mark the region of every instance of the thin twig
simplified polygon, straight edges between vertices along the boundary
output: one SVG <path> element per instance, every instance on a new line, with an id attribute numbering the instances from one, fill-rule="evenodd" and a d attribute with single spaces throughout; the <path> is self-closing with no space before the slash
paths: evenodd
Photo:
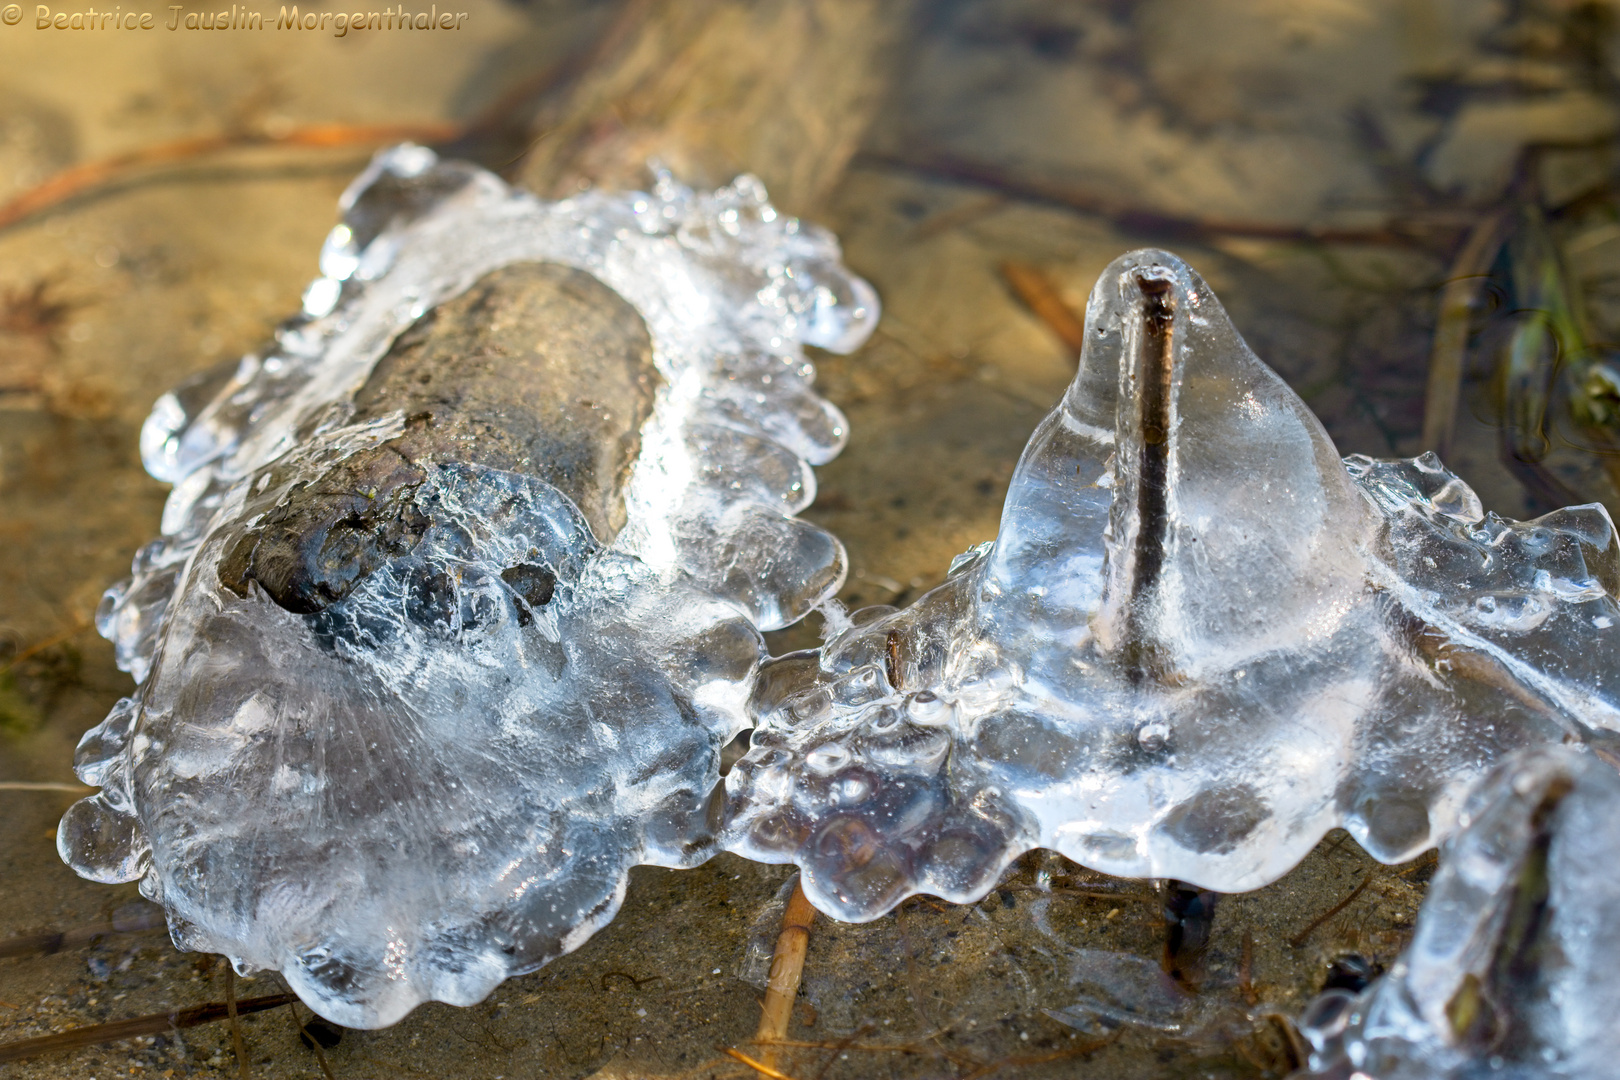
<path id="1" fill-rule="evenodd" d="M 861 1037 L 870 1033 L 875 1029 L 869 1024 L 865 1024 L 851 1033 L 836 1046 L 832 1048 L 828 1056 L 813 1080 L 823 1080 L 827 1072 L 840 1055 Z"/>
<path id="2" fill-rule="evenodd" d="M 722 1048 L 722 1052 L 731 1057 L 754 1069 L 760 1074 L 773 1080 L 794 1080 L 794 1078 L 773 1066 L 749 1056 L 740 1051 L 733 1048 Z"/>
<path id="3" fill-rule="evenodd" d="M 1019 299 L 1061 340 L 1071 355 L 1078 356 L 1084 344 L 1084 322 L 1063 299 L 1044 273 L 1036 267 L 1012 261 L 1004 261 L 1000 266 L 1000 272 Z"/>
<path id="4" fill-rule="evenodd" d="M 303 1021 L 300 1017 L 295 1002 L 288 1001 L 288 1006 L 295 1028 L 301 1037 L 314 1051 L 318 1064 L 327 1080 L 335 1080 L 334 1074 L 327 1061 L 321 1042 L 307 1030 Z"/>
<path id="5" fill-rule="evenodd" d="M 79 196 L 134 169 L 185 161 L 224 151 L 255 147 L 286 147 L 327 148 L 382 144 L 404 140 L 439 141 L 448 139 L 461 132 L 459 126 L 440 123 L 366 125 L 319 124 L 276 135 L 259 132 L 250 132 L 188 138 L 157 144 L 72 167 L 0 205 L 0 230 L 8 227 L 74 197 Z"/>
<path id="6" fill-rule="evenodd" d="M 1241 957 L 1239 971 L 1238 988 L 1246 1003 L 1252 1006 L 1256 1004 L 1259 996 L 1253 983 L 1254 939 L 1252 931 L 1245 927 L 1241 942 Z"/>
<path id="7" fill-rule="evenodd" d="M 1439 862 L 1439 855 L 1437 850 L 1431 848 L 1410 865 L 1394 873 L 1394 877 L 1403 878 L 1428 868 Z"/>
<path id="8" fill-rule="evenodd" d="M 1469 336 L 1470 322 L 1491 266 L 1504 240 L 1507 213 L 1504 207 L 1487 214 L 1473 229 L 1450 268 L 1438 302 L 1438 315 L 1429 364 L 1421 448 L 1435 451 L 1443 460 L 1450 455 Z"/>
<path id="9" fill-rule="evenodd" d="M 331 123 L 313 125 L 278 134 L 252 131 L 180 139 L 142 148 L 75 166 L 57 174 L 0 205 L 0 229 L 6 228 L 75 197 L 82 196 L 135 170 L 184 162 L 225 151 L 267 147 L 324 149 L 373 145 L 409 140 L 448 145 L 447 149 L 459 153 L 479 139 L 494 136 L 529 104 L 572 82 L 589 70 L 605 49 L 616 47 L 640 18 L 646 5 L 638 0 L 626 0 L 625 8 L 596 45 L 570 57 L 511 89 L 477 117 L 464 124 L 426 121 L 413 123 L 358 125 Z"/>
<path id="10" fill-rule="evenodd" d="M 82 796 L 92 794 L 96 789 L 79 784 L 73 784 L 62 782 L 36 782 L 6 781 L 0 783 L 0 791 L 34 791 L 38 792 L 49 791 L 64 792 Z M 1 951 L 0 955 L 6 955 Z"/>
<path id="11" fill-rule="evenodd" d="M 1130 883 L 1133 887 L 1110 890 L 1102 888 L 1086 888 L 1059 885 L 1044 888 L 1033 884 L 1009 883 L 999 887 L 1015 892 L 1029 892 L 1051 896 L 1062 895 L 1103 899 L 1115 901 L 1137 901 L 1157 906 L 1161 902 L 1157 894 L 1145 893 L 1135 886 L 1139 883 Z"/>
<path id="12" fill-rule="evenodd" d="M 67 930 L 26 935 L 0 940 L 0 958 L 9 958 L 36 954 L 51 955 L 67 948 L 90 943 L 107 935 L 125 933 L 139 933 L 162 928 L 165 924 L 165 919 L 161 908 L 143 903 L 135 907 L 133 914 L 122 917 L 116 913 L 110 921 Z"/>
<path id="13" fill-rule="evenodd" d="M 800 879 L 796 881 L 784 913 L 782 929 L 776 943 L 760 1019 L 755 1038 L 765 1065 L 774 1069 L 777 1063 L 778 1046 L 787 1033 L 794 1001 L 797 995 L 815 909 L 808 901 Z M 769 1076 L 781 1075 L 761 1069 L 762 1074 Z"/>
<path id="14" fill-rule="evenodd" d="M 1367 887 L 1371 883 L 1373 875 L 1369 873 L 1353 891 L 1290 939 L 1289 944 L 1295 948 L 1300 948 L 1314 931 L 1348 907 Z"/>
<path id="15" fill-rule="evenodd" d="M 235 993 L 235 970 L 227 957 L 225 972 L 226 1012 L 228 1017 L 235 1055 L 238 1062 L 240 1078 L 248 1080 L 249 1070 L 246 1051 L 239 1020 L 239 1011 Z"/>
<path id="16" fill-rule="evenodd" d="M 91 627 L 92 621 L 88 619 L 79 619 L 68 629 L 34 643 L 22 649 L 0 665 L 0 673 L 7 672 L 23 661 L 53 646 L 71 639 Z M 4 210 L 0 207 L 0 228 L 4 228 L 5 224 L 3 217 Z"/>
<path id="17" fill-rule="evenodd" d="M 1126 231 L 1194 238 L 1229 236 L 1279 241 L 1406 246 L 1425 246 L 1427 233 L 1452 231 L 1471 225 L 1472 215 L 1466 220 L 1429 215 L 1428 220 L 1392 220 L 1373 228 L 1300 225 L 1230 219 L 1184 217 L 1129 204 L 1107 195 L 1041 179 L 1015 175 L 989 163 L 960 158 L 947 154 L 921 152 L 901 153 L 863 151 L 856 156 L 856 163 L 906 171 L 952 182 L 975 186 L 1030 202 L 1042 203 L 1101 217 Z"/>
<path id="18" fill-rule="evenodd" d="M 293 994 L 275 994 L 228 1003 L 214 1002 L 165 1013 L 154 1014 L 69 1030 L 64 1032 L 0 1044 L 0 1062 L 16 1061 L 50 1052 L 74 1049 L 146 1035 L 164 1034 L 173 1029 L 183 1029 L 216 1022 L 235 1014 L 244 1015 L 279 1007 L 297 999 Z"/>

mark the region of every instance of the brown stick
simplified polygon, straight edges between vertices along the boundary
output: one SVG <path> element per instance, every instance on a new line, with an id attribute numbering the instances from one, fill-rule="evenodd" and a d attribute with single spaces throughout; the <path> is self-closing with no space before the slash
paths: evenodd
<path id="1" fill-rule="evenodd" d="M 248 1080 L 249 1069 L 246 1051 L 239 1021 L 239 1011 L 235 993 L 235 970 L 227 957 L 225 972 L 226 1011 L 233 1043 L 234 1052 L 238 1063 L 240 1077 L 244 1080 Z"/>
<path id="2" fill-rule="evenodd" d="M 1504 240 L 1505 209 L 1499 209 L 1487 215 L 1472 230 L 1450 269 L 1438 303 L 1438 313 L 1428 372 L 1421 446 L 1445 458 L 1450 454 L 1467 348 L 1471 318 L 1491 265 Z"/>
<path id="3" fill-rule="evenodd" d="M 503 128 L 519 122 L 520 114 L 535 101 L 579 80 L 609 50 L 616 47 L 645 12 L 646 0 L 629 0 L 596 46 L 580 51 L 512 88 L 481 114 L 465 124 L 435 122 L 371 125 L 319 124 L 276 135 L 252 131 L 182 139 L 142 148 L 70 168 L 0 205 L 0 230 L 140 168 L 183 162 L 223 151 L 253 147 L 331 148 L 376 145 L 409 139 L 445 145 L 451 153 L 464 152 L 479 140 L 496 135 Z"/>
<path id="4" fill-rule="evenodd" d="M 1369 873 L 1352 892 L 1290 939 L 1289 944 L 1295 948 L 1300 948 L 1314 931 L 1348 907 L 1367 887 L 1371 882 L 1373 876 Z"/>
<path id="5" fill-rule="evenodd" d="M 0 1043 L 0 1062 L 16 1061 L 50 1052 L 73 1049 L 147 1035 L 163 1034 L 173 1029 L 182 1029 L 217 1022 L 233 1015 L 244 1015 L 279 1007 L 297 1000 L 295 994 L 285 993 L 228 1002 L 214 1002 L 165 1013 L 153 1014 L 74 1029 L 50 1035 Z"/>
<path id="6" fill-rule="evenodd" d="M 736 1060 L 755 1069 L 759 1074 L 772 1080 L 794 1080 L 791 1076 L 781 1071 L 774 1066 L 749 1056 L 734 1048 L 722 1048 L 722 1052 Z"/>
<path id="7" fill-rule="evenodd" d="M 1246 1003 L 1252 1006 L 1258 1002 L 1258 995 L 1253 982 L 1253 965 L 1254 939 L 1252 931 L 1246 928 L 1243 933 L 1241 944 L 1241 956 L 1238 981 L 1238 988 Z"/>
<path id="8" fill-rule="evenodd" d="M 787 1033 L 793 1006 L 798 990 L 815 910 L 806 897 L 801 882 L 796 882 L 784 914 L 783 927 L 777 941 L 768 978 L 762 1012 L 755 1039 L 760 1048 L 760 1059 L 773 1071 L 759 1070 L 765 1076 L 781 1076 L 775 1071 L 780 1043 Z"/>
<path id="9" fill-rule="evenodd" d="M 1129 204 L 1110 196 L 1046 180 L 1016 175 L 991 164 L 932 152 L 891 153 L 862 150 L 854 163 L 901 170 L 993 191 L 1028 202 L 1043 203 L 1106 219 L 1123 230 L 1196 239 L 1226 236 L 1280 241 L 1397 246 L 1424 246 L 1436 232 L 1449 236 L 1473 223 L 1471 218 L 1394 219 L 1371 229 L 1178 216 Z"/>
<path id="10" fill-rule="evenodd" d="M 25 660 L 53 646 L 69 640 L 81 633 L 92 625 L 92 620 L 80 618 L 71 628 L 36 642 L 22 649 L 0 666 L 0 673 L 4 673 Z M 0 209 L 0 228 L 4 228 L 3 209 Z"/>
<path id="11" fill-rule="evenodd" d="M 278 135 L 259 133 L 242 133 L 182 139 L 150 146 L 69 168 L 0 206 L 0 230 L 138 168 L 179 162 L 223 151 L 253 147 L 286 147 L 327 148 L 375 145 L 404 140 L 438 141 L 451 138 L 461 130 L 455 125 L 433 123 L 367 125 L 319 124 Z"/>
<path id="12" fill-rule="evenodd" d="M 335 1080 L 334 1074 L 327 1061 L 321 1042 L 306 1029 L 305 1025 L 298 1012 L 297 1005 L 293 1002 L 288 1002 L 288 1007 L 295 1029 L 302 1039 L 306 1040 L 316 1056 L 319 1067 L 327 1080 Z"/>
<path id="13" fill-rule="evenodd" d="M 66 930 L 19 936 L 0 941 L 0 959 L 37 954 L 50 955 L 67 948 L 90 943 L 98 938 L 113 934 L 146 932 L 164 927 L 165 919 L 161 908 L 142 904 L 131 914 L 121 916 L 117 913 L 110 921 Z M 39 785 L 50 790 L 79 790 L 66 785 Z M 0 785 L 3 789 L 11 785 Z"/>
<path id="14" fill-rule="evenodd" d="M 1078 356 L 1084 344 L 1084 322 L 1063 299 L 1046 275 L 1036 267 L 1012 261 L 1006 261 L 1000 264 L 1001 274 L 1020 300 L 1058 337 L 1073 356 Z"/>

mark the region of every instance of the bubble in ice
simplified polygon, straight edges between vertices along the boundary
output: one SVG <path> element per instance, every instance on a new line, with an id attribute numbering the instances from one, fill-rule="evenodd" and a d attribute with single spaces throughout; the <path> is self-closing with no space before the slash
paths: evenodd
<path id="1" fill-rule="evenodd" d="M 1620 563 L 1614 526 L 1600 505 L 1571 507 L 1522 524 L 1483 511 L 1474 492 L 1430 455 L 1404 462 L 1341 457 L 1306 405 L 1249 350 L 1204 282 L 1172 254 L 1141 250 L 1110 265 L 1090 296 L 1080 370 L 1061 403 L 1032 436 L 1010 486 L 998 538 L 957 558 L 946 582 L 904 610 L 859 619 L 819 650 L 773 659 L 760 670 L 752 705 L 759 719 L 750 750 L 728 777 L 726 846 L 757 860 L 798 863 L 811 900 L 840 919 L 872 919 L 918 891 L 965 903 L 983 896 L 1013 857 L 1041 846 L 1113 876 L 1177 879 L 1226 893 L 1258 888 L 1290 870 L 1329 828 L 1342 825 L 1379 860 L 1403 861 L 1448 835 L 1469 785 L 1513 748 L 1567 738 L 1610 741 L 1619 727 L 1620 640 L 1613 628 Z"/>
<path id="2" fill-rule="evenodd" d="M 109 592 L 97 621 L 139 688 L 81 741 L 77 772 L 102 792 L 73 806 L 58 833 L 61 855 L 82 875 L 105 882 L 133 881 L 164 906 L 181 947 L 226 953 L 241 970 L 279 969 L 308 1004 L 348 1027 L 385 1026 L 425 999 L 472 1004 L 502 980 L 574 948 L 615 913 L 633 863 L 689 867 L 711 854 L 720 749 L 745 728 L 748 681 L 763 652 L 759 631 L 796 620 L 839 587 L 845 559 L 836 539 L 792 516 L 814 498 L 812 466 L 836 455 L 846 437 L 843 417 L 815 394 L 803 344 L 848 351 L 865 339 L 879 314 L 871 288 L 845 270 L 831 235 L 776 212 L 754 178 L 701 194 L 660 175 L 651 193 L 590 192 L 546 203 L 479 169 L 406 145 L 382 153 L 348 191 L 302 308 L 269 346 L 159 398 L 140 440 L 148 471 L 173 485 L 158 538 L 136 555 L 133 578 Z"/>
<path id="3" fill-rule="evenodd" d="M 1620 839 L 1612 824 L 1620 814 L 1620 774 L 1595 756 L 1560 746 L 1522 750 L 1500 766 L 1468 801 L 1461 830 L 1447 843 L 1418 917 L 1412 942 L 1390 970 L 1359 994 L 1329 989 L 1309 1006 L 1299 1024 L 1312 1049 L 1307 1076 L 1327 1080 L 1451 1080 L 1487 1076 L 1532 1080 L 1567 1080 L 1614 1075 L 1620 1043 L 1613 1021 L 1620 999 L 1613 972 L 1620 963 L 1620 886 L 1614 875 Z"/>

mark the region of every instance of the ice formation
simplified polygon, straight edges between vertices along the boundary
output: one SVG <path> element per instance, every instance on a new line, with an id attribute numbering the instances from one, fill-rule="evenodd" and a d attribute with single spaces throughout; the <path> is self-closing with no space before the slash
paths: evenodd
<path id="1" fill-rule="evenodd" d="M 1378 859 L 1404 861 L 1450 834 L 1470 784 L 1515 747 L 1575 738 L 1601 742 L 1619 729 L 1620 632 L 1614 629 L 1620 558 L 1613 525 L 1600 505 L 1568 508 L 1523 524 L 1484 513 L 1474 492 L 1430 455 L 1409 461 L 1343 460 L 1304 403 L 1247 348 L 1204 281 L 1173 255 L 1141 250 L 1106 269 L 1090 298 L 1080 370 L 1060 405 L 1035 432 L 1012 479 L 998 539 L 958 557 L 946 582 L 903 611 L 872 610 L 818 651 L 777 658 L 762 668 L 751 707 L 760 719 L 749 751 L 727 778 L 726 846 L 756 860 L 798 863 L 811 901 L 839 919 L 872 919 L 918 891 L 965 903 L 985 895 L 1012 857 L 1043 846 L 1109 875 L 1180 879 L 1225 893 L 1257 888 L 1284 874 L 1332 827 L 1343 825 Z"/>
<path id="2" fill-rule="evenodd" d="M 147 470 L 173 485 L 158 539 L 137 554 L 133 579 L 108 592 L 97 623 L 140 686 L 81 741 L 75 767 L 100 793 L 73 806 L 58 832 L 61 856 L 82 875 L 108 883 L 140 879 L 143 894 L 164 904 L 180 947 L 226 953 L 241 970 L 279 968 L 306 1003 L 351 1027 L 386 1026 L 426 999 L 472 1004 L 504 979 L 574 948 L 615 913 L 633 863 L 689 867 L 711 854 L 720 748 L 745 728 L 749 679 L 764 651 L 758 630 L 795 620 L 838 588 L 844 556 L 835 538 L 791 516 L 813 499 L 812 465 L 835 456 L 846 437 L 841 415 L 813 392 L 803 343 L 846 352 L 862 342 L 878 318 L 873 291 L 842 268 L 832 236 L 775 212 L 752 177 L 703 195 L 661 176 L 651 194 L 590 192 L 546 203 L 481 170 L 408 145 L 382 153 L 348 191 L 302 308 L 269 349 L 162 396 L 141 434 Z"/>
<path id="3" fill-rule="evenodd" d="M 1467 801 L 1462 830 L 1448 842 L 1420 913 L 1411 945 L 1388 973 L 1357 995 L 1330 989 L 1313 1003 L 1300 1022 L 1312 1049 L 1309 1076 L 1323 1080 L 1457 1080 L 1488 1076 L 1512 1080 L 1582 1080 L 1615 1075 L 1620 1057 L 1620 1031 L 1613 1021 L 1620 1004 L 1615 972 L 1620 963 L 1620 831 L 1620 775 L 1596 757 L 1565 748 L 1536 748 L 1514 755 Z"/>

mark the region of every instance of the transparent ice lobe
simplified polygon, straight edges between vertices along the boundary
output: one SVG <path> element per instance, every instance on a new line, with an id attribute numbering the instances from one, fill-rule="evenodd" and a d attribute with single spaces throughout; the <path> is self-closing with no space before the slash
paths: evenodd
<path id="1" fill-rule="evenodd" d="M 1341 458 L 1302 401 L 1247 348 L 1204 281 L 1172 254 L 1141 250 L 1106 269 L 1088 302 L 1085 347 L 1073 385 L 1031 438 L 1010 486 L 998 538 L 959 557 L 946 582 L 903 611 L 871 614 L 815 652 L 777 658 L 762 667 L 751 704 L 759 722 L 749 752 L 727 778 L 726 846 L 755 859 L 799 863 L 810 899 L 839 919 L 870 920 L 918 891 L 965 903 L 981 897 L 1018 853 L 1043 846 L 1110 875 L 1174 878 L 1226 893 L 1258 888 L 1290 870 L 1330 827 L 1343 825 L 1378 859 L 1402 861 L 1449 835 L 1469 784 L 1515 747 L 1576 737 L 1601 744 L 1614 738 L 1620 639 L 1614 629 L 1620 545 L 1601 507 L 1573 507 L 1525 524 L 1484 514 L 1471 490 L 1431 457 L 1393 462 Z"/>
<path id="2" fill-rule="evenodd" d="M 1448 841 L 1418 917 L 1412 943 L 1390 971 L 1357 995 L 1339 989 L 1323 993 L 1301 1017 L 1301 1029 L 1313 1048 L 1306 1076 L 1329 1080 L 1458 1080 L 1486 1076 L 1525 1080 L 1558 1080 L 1612 1076 L 1620 1056 L 1620 1034 L 1612 1022 L 1620 1003 L 1614 972 L 1620 961 L 1620 882 L 1613 871 L 1620 859 L 1620 775 L 1596 756 L 1565 747 L 1522 750 L 1503 763 L 1468 800 L 1461 830 Z"/>
<path id="3" fill-rule="evenodd" d="M 575 948 L 617 911 L 631 865 L 691 866 L 712 854 L 720 749 L 746 726 L 746 694 L 763 649 L 759 631 L 797 619 L 839 588 L 845 555 L 834 537 L 792 517 L 814 498 L 812 464 L 833 457 L 845 438 L 843 417 L 815 394 L 803 343 L 851 350 L 871 331 L 879 312 L 869 286 L 844 269 L 832 236 L 778 215 L 752 177 L 704 194 L 659 176 L 653 194 L 590 192 L 545 202 L 477 168 L 407 145 L 381 153 L 348 191 L 301 310 L 264 350 L 192 379 L 159 400 L 140 437 L 148 471 L 174 484 L 158 538 L 136 554 L 132 579 L 108 591 L 96 623 L 140 685 L 80 742 L 76 771 L 102 791 L 70 809 L 58 834 L 62 857 L 82 875 L 104 882 L 135 881 L 166 908 L 179 945 L 227 954 L 242 970 L 278 968 L 309 1005 L 346 1026 L 382 1027 L 427 999 L 472 1004 L 505 978 Z"/>

